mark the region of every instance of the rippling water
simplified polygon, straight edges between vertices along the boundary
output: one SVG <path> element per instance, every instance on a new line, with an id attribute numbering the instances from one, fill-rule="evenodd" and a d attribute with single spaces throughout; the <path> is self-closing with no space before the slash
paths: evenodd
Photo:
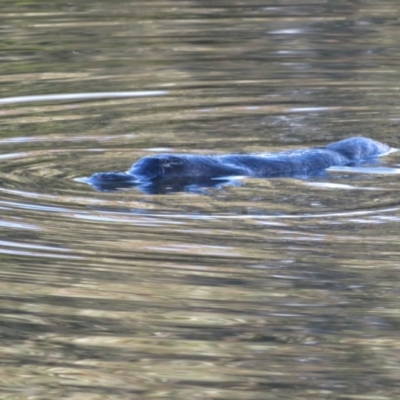
<path id="1" fill-rule="evenodd" d="M 399 397 L 399 292 L 400 153 L 393 153 L 359 169 L 334 168 L 325 176 L 307 180 L 285 179 L 246 179 L 218 188 L 151 195 L 132 188 L 113 192 L 98 192 L 76 179 L 98 171 L 125 170 L 142 156 L 164 151 L 203 154 L 274 151 L 320 145 L 361 134 L 398 147 L 400 59 L 398 37 L 400 6 L 396 0 L 222 2 L 221 1 L 5 2 L 1 5 L 0 168 L 0 264 L 1 326 L 0 391 L 6 399 L 327 399 L 391 399 Z"/>

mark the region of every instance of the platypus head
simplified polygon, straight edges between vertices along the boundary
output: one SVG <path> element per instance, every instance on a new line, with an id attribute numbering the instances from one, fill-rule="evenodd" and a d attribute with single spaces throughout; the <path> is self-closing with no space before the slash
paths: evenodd
<path id="1" fill-rule="evenodd" d="M 335 151 L 343 155 L 352 161 L 358 161 L 367 160 L 367 159 L 381 156 L 391 152 L 393 149 L 387 145 L 368 138 L 360 137 L 353 137 L 328 145 L 324 148 Z"/>
<path id="2" fill-rule="evenodd" d="M 128 173 L 140 179 L 150 180 L 154 180 L 166 178 L 173 178 L 185 176 L 185 167 L 188 163 L 184 157 L 167 154 L 161 154 L 163 155 L 148 156 L 144 157 L 132 165 Z"/>

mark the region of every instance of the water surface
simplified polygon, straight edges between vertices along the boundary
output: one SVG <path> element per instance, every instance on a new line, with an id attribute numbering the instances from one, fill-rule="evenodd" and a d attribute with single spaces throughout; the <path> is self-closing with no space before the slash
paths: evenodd
<path id="1" fill-rule="evenodd" d="M 167 151 L 206 154 L 277 151 L 322 145 L 351 136 L 364 135 L 398 148 L 400 63 L 398 41 L 399 4 L 396 0 L 344 1 L 288 1 L 220 1 L 90 2 L 78 3 L 6 2 L 1 6 L 0 167 L 0 251 L 1 339 L 0 386 L 4 398 L 15 399 L 329 399 L 392 399 L 400 396 L 398 375 L 399 355 L 399 185 L 400 152 L 391 154 L 362 169 L 333 168 L 326 176 L 309 179 L 242 179 L 235 185 L 153 195 L 130 188 L 114 192 L 99 192 L 75 179 L 98 171 L 125 170 L 141 156 Z"/>

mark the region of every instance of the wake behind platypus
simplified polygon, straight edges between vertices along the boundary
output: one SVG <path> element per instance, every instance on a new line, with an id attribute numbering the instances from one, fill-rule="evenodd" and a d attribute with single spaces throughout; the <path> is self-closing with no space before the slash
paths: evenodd
<path id="1" fill-rule="evenodd" d="M 157 193 L 157 187 L 169 185 L 174 190 L 182 190 L 193 185 L 202 186 L 218 186 L 223 181 L 235 176 L 245 176 L 261 178 L 294 177 L 305 177 L 322 175 L 328 167 L 339 166 L 355 166 L 391 152 L 393 149 L 387 145 L 364 137 L 353 137 L 321 147 L 267 154 L 251 155 L 239 154 L 221 155 L 162 154 L 143 157 L 131 166 L 127 172 L 99 172 L 81 181 L 88 183 L 98 190 L 114 190 L 125 187 L 137 187 L 144 192 Z"/>

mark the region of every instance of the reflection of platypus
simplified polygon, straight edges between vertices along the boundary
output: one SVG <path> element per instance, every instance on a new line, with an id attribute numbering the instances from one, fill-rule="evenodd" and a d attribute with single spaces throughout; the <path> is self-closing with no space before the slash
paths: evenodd
<path id="1" fill-rule="evenodd" d="M 95 173 L 85 181 L 100 190 L 110 190 L 122 187 L 134 186 L 147 187 L 168 183 L 181 191 L 190 184 L 194 185 L 213 186 L 212 181 L 219 183 L 221 179 L 234 176 L 267 177 L 301 177 L 321 175 L 328 168 L 334 166 L 349 166 L 356 165 L 382 155 L 389 153 L 392 149 L 388 146 L 368 138 L 358 137 L 353 137 L 321 147 L 267 154 L 255 155 L 244 155 L 240 154 L 207 156 L 182 154 L 163 154 L 144 157 L 138 161 L 126 172 L 115 172 Z"/>

